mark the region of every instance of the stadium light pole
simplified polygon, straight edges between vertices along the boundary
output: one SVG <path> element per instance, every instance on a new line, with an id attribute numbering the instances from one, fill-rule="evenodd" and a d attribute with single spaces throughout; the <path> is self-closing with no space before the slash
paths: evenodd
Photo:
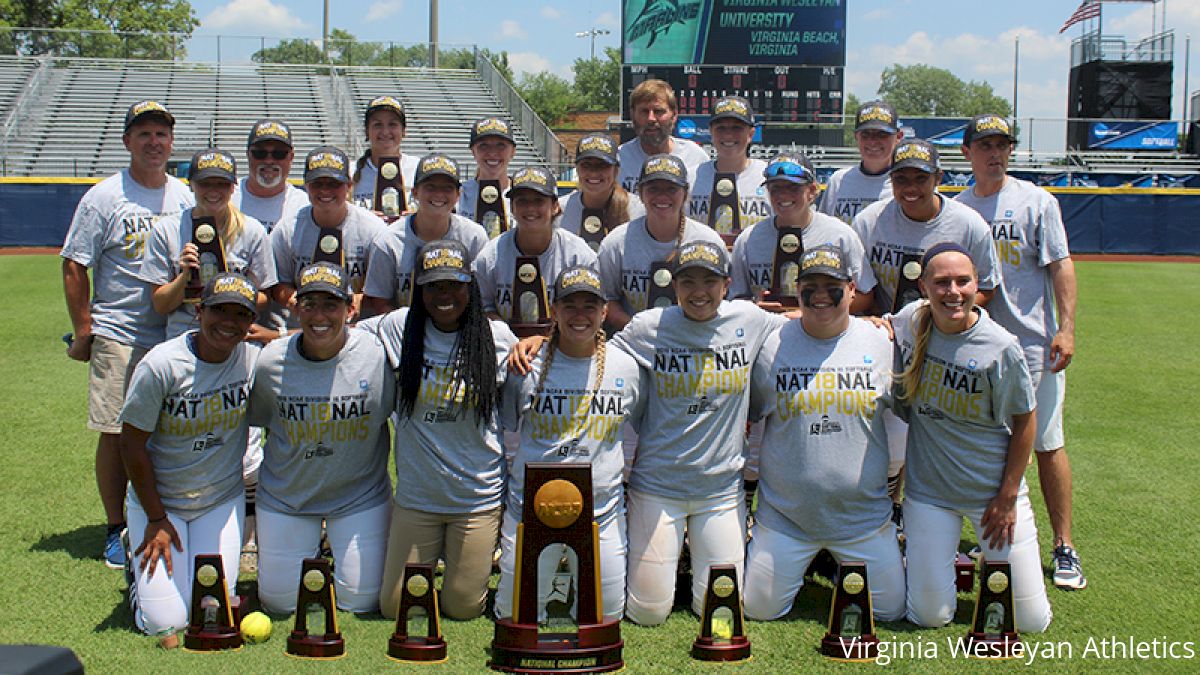
<path id="1" fill-rule="evenodd" d="M 593 61 L 595 58 L 595 38 L 599 35 L 606 35 L 611 34 L 611 31 L 606 29 L 590 28 L 589 30 L 575 33 L 576 38 L 590 37 L 591 41 L 590 57 Z"/>
<path id="2" fill-rule="evenodd" d="M 438 0 L 430 0 L 430 17 L 429 30 L 430 52 L 430 60 L 431 68 L 438 69 Z"/>
<path id="3" fill-rule="evenodd" d="M 324 0 L 323 7 L 323 33 L 322 46 L 323 58 L 325 62 L 328 62 L 329 21 L 329 0 Z"/>
<path id="4" fill-rule="evenodd" d="M 1013 88 L 1013 107 L 1012 116 L 1014 124 L 1018 118 L 1018 89 L 1019 67 L 1019 35 L 1016 35 L 1014 41 Z"/>

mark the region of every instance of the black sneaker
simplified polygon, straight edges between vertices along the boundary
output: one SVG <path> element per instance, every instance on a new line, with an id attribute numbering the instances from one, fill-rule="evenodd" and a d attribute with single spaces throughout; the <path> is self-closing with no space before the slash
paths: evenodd
<path id="1" fill-rule="evenodd" d="M 1087 585 L 1087 581 L 1082 571 L 1079 557 L 1073 548 L 1064 544 L 1060 544 L 1053 550 L 1053 558 L 1055 569 L 1053 576 L 1053 582 L 1056 587 L 1066 590 L 1083 590 Z"/>

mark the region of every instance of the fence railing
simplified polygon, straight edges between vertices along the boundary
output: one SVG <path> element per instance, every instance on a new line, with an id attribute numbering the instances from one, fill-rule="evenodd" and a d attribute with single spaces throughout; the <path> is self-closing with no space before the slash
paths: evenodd
<path id="1" fill-rule="evenodd" d="M 510 111 L 518 125 L 529 135 L 531 142 L 550 165 L 559 165 L 565 163 L 568 157 L 566 149 L 549 128 L 516 91 L 486 56 L 477 49 L 475 68 L 502 105 Z"/>

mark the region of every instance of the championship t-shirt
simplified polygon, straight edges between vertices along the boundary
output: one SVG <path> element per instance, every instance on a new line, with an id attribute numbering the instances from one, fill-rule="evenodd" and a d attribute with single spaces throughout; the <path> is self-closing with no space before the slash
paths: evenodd
<path id="1" fill-rule="evenodd" d="M 876 201 L 889 199 L 893 196 L 889 173 L 886 169 L 883 173 L 873 175 L 864 173 L 860 164 L 837 171 L 830 177 L 818 207 L 820 212 L 837 218 L 847 224 L 851 224 L 859 212 Z"/>
<path id="2" fill-rule="evenodd" d="M 475 277 L 478 283 L 485 312 L 496 312 L 507 323 L 521 322 L 521 311 L 514 312 L 514 304 L 513 291 L 519 271 L 516 267 L 516 258 L 521 255 L 517 247 L 517 233 L 519 228 L 515 228 L 486 244 L 473 263 Z M 578 265 L 595 266 L 596 254 L 582 239 L 554 226 L 550 244 L 544 252 L 537 256 L 546 302 L 551 302 L 550 293 L 559 273 L 566 268 Z"/>
<path id="3" fill-rule="evenodd" d="M 615 229 L 601 243 L 598 258 L 606 299 L 620 302 L 625 311 L 632 315 L 647 308 L 652 263 L 664 261 L 675 251 L 676 247 L 697 240 L 708 241 L 724 248 L 724 241 L 711 227 L 690 219 L 686 220 L 683 237 L 677 242 L 675 237 L 666 242 L 659 241 L 649 234 L 644 216 Z"/>
<path id="4" fill-rule="evenodd" d="M 258 220 L 269 234 L 277 223 L 287 219 L 293 219 L 300 209 L 310 204 L 306 191 L 286 183 L 283 191 L 271 197 L 264 198 L 253 195 L 246 187 L 248 179 L 242 178 L 237 185 L 231 203 L 245 214 Z M 260 325 L 277 330 L 285 328 L 287 324 L 286 308 L 280 305 L 273 299 L 269 299 L 266 308 L 260 312 L 256 322 Z"/>
<path id="5" fill-rule="evenodd" d="M 460 198 L 455 209 L 456 213 L 473 221 L 479 222 L 479 217 L 476 211 L 480 192 L 480 185 L 478 179 L 471 179 L 462 183 Z M 499 199 L 503 199 L 505 217 L 509 227 L 513 225 L 513 214 L 511 202 L 504 195 L 508 189 L 502 181 Z M 488 236 L 494 238 L 490 231 Z"/>
<path id="6" fill-rule="evenodd" d="M 378 178 L 378 171 L 373 158 L 368 158 L 363 165 L 361 175 L 358 181 L 354 184 L 351 197 L 353 203 L 370 211 L 374 211 L 374 197 L 375 189 Z M 400 174 L 402 178 L 405 192 L 401 199 L 402 211 L 414 211 L 417 207 L 416 202 L 412 196 L 412 189 L 414 185 L 415 174 L 419 164 L 419 158 L 410 155 L 400 154 Z"/>
<path id="7" fill-rule="evenodd" d="M 748 159 L 747 166 L 736 177 L 736 189 L 739 206 L 741 232 L 771 216 L 772 211 L 763 180 L 763 172 L 767 164 L 763 159 Z M 703 163 L 695 170 L 688 202 L 687 213 L 688 217 L 706 224 L 710 224 L 710 208 L 716 171 L 716 160 Z M 732 234 L 732 232 L 723 232 L 717 227 L 718 232 Z"/>
<path id="8" fill-rule="evenodd" d="M 410 215 L 393 222 L 372 242 L 369 252 L 370 263 L 363 291 L 366 296 L 389 299 L 397 308 L 410 305 L 413 282 L 413 271 L 418 251 L 427 243 L 413 232 L 411 220 L 414 216 Z M 443 238 L 458 241 L 466 247 L 469 262 L 475 258 L 488 241 L 486 233 L 480 225 L 460 215 L 450 213 L 450 222 L 447 232 Z"/>
<path id="9" fill-rule="evenodd" d="M 731 297 L 754 298 L 771 287 L 775 256 L 779 245 L 779 238 L 775 218 L 772 216 L 740 234 L 734 244 L 731 258 L 732 272 L 729 293 Z M 819 213 L 813 213 L 812 221 L 801 232 L 801 248 L 807 250 L 816 246 L 831 244 L 837 246 L 844 254 L 849 272 L 855 282 L 857 291 L 863 293 L 870 292 L 876 284 L 874 274 L 870 266 L 865 264 L 865 254 L 861 241 L 851 228 L 832 217 Z"/>
<path id="10" fill-rule="evenodd" d="M 271 232 L 271 246 L 275 257 L 276 271 L 279 282 L 296 285 L 300 270 L 312 262 L 320 237 L 320 227 L 313 221 L 311 205 L 301 209 L 294 219 L 282 220 Z M 386 226 L 382 220 L 369 211 L 349 203 L 346 217 L 338 227 L 341 231 L 341 241 L 344 257 L 344 267 L 349 275 L 352 289 L 356 293 L 362 292 L 367 272 L 370 244 L 377 236 L 386 231 Z"/>
<path id="11" fill-rule="evenodd" d="M 627 191 L 635 192 L 642 167 L 648 157 L 641 145 L 639 139 L 635 137 L 629 141 L 620 145 L 618 149 L 619 169 L 617 180 Z M 701 146 L 693 141 L 677 137 L 671 137 L 672 147 L 670 154 L 682 160 L 688 171 L 689 183 L 693 183 L 698 167 L 711 159 L 707 151 Z"/>
<path id="12" fill-rule="evenodd" d="M 584 207 L 580 191 L 577 190 L 559 198 L 559 204 L 562 212 L 557 223 L 559 228 L 576 235 L 581 236 Z M 629 221 L 645 215 L 645 208 L 637 194 L 629 193 L 628 213 Z M 612 223 L 610 231 L 615 228 L 624 223 Z"/>

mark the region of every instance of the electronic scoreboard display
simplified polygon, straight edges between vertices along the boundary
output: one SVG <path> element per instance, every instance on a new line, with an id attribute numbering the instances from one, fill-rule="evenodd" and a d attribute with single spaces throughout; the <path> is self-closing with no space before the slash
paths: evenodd
<path id="1" fill-rule="evenodd" d="M 842 112 L 843 68 L 834 66 L 711 66 L 681 65 L 634 65 L 623 67 L 622 80 L 624 87 L 622 102 L 626 104 L 632 89 L 646 79 L 661 79 L 672 85 L 678 100 L 678 115 L 708 115 L 716 100 L 723 96 L 738 95 L 749 100 L 759 119 L 776 122 L 840 122 Z"/>

